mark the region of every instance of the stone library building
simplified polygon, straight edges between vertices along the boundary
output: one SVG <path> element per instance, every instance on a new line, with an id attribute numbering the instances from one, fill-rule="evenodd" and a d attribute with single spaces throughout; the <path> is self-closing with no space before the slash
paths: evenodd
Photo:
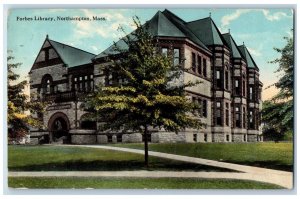
<path id="1" fill-rule="evenodd" d="M 263 141 L 261 125 L 261 111 L 262 105 L 261 94 L 263 85 L 259 78 L 259 68 L 244 44 L 238 46 L 230 33 L 221 34 L 211 17 L 204 18 L 188 22 L 183 20 L 168 10 L 158 11 L 147 23 L 149 32 L 154 38 L 162 53 L 173 53 L 173 62 L 179 64 L 188 69 L 184 74 L 183 81 L 198 80 L 202 82 L 196 86 L 186 88 L 187 97 L 196 102 L 201 104 L 201 122 L 205 124 L 202 129 L 186 129 L 182 132 L 167 132 L 161 129 L 152 129 L 147 140 L 154 143 L 175 142 L 256 142 Z M 44 125 L 43 129 L 30 129 L 30 139 L 32 144 L 49 143 L 94 144 L 129 142 L 142 142 L 144 138 L 141 133 L 103 132 L 97 130 L 97 122 L 89 119 L 89 113 L 81 107 L 85 96 L 90 93 L 100 84 L 109 85 L 113 77 L 102 69 L 109 66 L 106 56 L 116 53 L 112 46 L 97 55 L 85 51 L 54 40 L 47 35 L 29 73 L 30 79 L 30 93 L 36 95 L 39 100 L 48 101 L 45 112 L 36 115 L 42 120 Z M 121 39 L 116 44 L 120 46 L 125 45 Z"/>

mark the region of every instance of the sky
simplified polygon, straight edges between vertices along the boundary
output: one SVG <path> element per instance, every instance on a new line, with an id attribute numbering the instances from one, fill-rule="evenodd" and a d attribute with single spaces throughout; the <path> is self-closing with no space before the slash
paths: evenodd
<path id="1" fill-rule="evenodd" d="M 158 10 L 162 11 L 166 8 L 156 8 L 154 9 L 145 8 L 141 9 L 12 9 L 8 11 L 7 32 L 7 46 L 8 50 L 12 50 L 16 62 L 24 63 L 16 72 L 20 74 L 22 78 L 28 77 L 28 73 L 48 33 L 50 39 L 76 47 L 95 54 L 99 54 L 122 36 L 125 36 L 118 29 L 121 25 L 128 34 L 134 29 L 132 17 L 137 15 L 142 23 L 152 18 Z M 186 21 L 191 21 L 211 16 L 221 33 L 225 33 L 229 31 L 238 45 L 245 44 L 260 69 L 260 78 L 263 83 L 265 88 L 278 80 L 280 74 L 274 73 L 278 66 L 269 62 L 281 56 L 273 49 L 274 47 L 281 48 L 285 46 L 285 41 L 283 37 L 293 36 L 293 10 L 287 9 L 218 9 L 199 8 L 195 9 L 172 9 L 168 9 L 181 18 Z M 57 18 L 57 16 L 66 17 L 89 17 L 98 16 L 99 18 L 103 17 L 107 20 L 91 21 L 25 21 L 20 19 L 26 17 L 52 17 Z M 262 96 L 263 100 L 268 99 L 278 92 L 272 87 L 263 91 Z"/>

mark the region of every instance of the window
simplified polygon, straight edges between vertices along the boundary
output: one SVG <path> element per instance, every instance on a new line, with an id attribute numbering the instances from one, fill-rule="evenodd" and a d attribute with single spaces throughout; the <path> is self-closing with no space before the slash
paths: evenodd
<path id="1" fill-rule="evenodd" d="M 173 56 L 173 62 L 174 66 L 179 65 L 180 61 L 180 52 L 178 48 L 174 48 L 173 53 L 174 58 Z"/>
<path id="2" fill-rule="evenodd" d="M 207 66 L 206 59 L 203 58 L 203 76 L 206 77 L 207 77 Z"/>
<path id="3" fill-rule="evenodd" d="M 198 66 L 197 71 L 198 69 L 198 74 L 200 74 L 201 76 L 202 72 L 202 58 L 198 55 L 197 59 L 198 61 Z"/>
<path id="4" fill-rule="evenodd" d="M 44 94 L 48 94 L 53 93 L 53 83 L 51 75 L 47 74 L 44 77 L 43 75 L 42 82 L 42 93 Z"/>
<path id="5" fill-rule="evenodd" d="M 235 115 L 236 127 L 240 128 L 241 126 L 240 110 L 240 107 L 236 106 L 235 111 Z"/>
<path id="6" fill-rule="evenodd" d="M 226 114 L 225 112 L 226 116 L 225 121 L 227 127 L 228 125 L 229 127 L 229 103 L 226 103 L 225 107 L 226 105 Z"/>
<path id="7" fill-rule="evenodd" d="M 254 129 L 254 121 L 253 112 L 251 109 L 249 112 L 249 127 L 250 129 Z"/>
<path id="8" fill-rule="evenodd" d="M 74 77 L 73 80 L 72 85 L 72 89 L 75 90 L 82 92 L 89 92 L 93 90 L 94 84 L 93 79 L 93 75 L 89 75 L 87 74 L 82 76 L 76 77 Z"/>
<path id="9" fill-rule="evenodd" d="M 196 57 L 195 53 L 192 53 L 192 71 L 195 72 L 196 72 Z"/>
<path id="10" fill-rule="evenodd" d="M 196 142 L 197 142 L 197 134 L 193 134 L 193 141 Z"/>
<path id="11" fill-rule="evenodd" d="M 216 112 L 216 117 L 217 115 L 216 120 L 216 124 L 218 125 L 222 125 L 221 109 L 221 103 L 220 102 L 216 102 L 216 109 L 217 107 Z"/>
<path id="12" fill-rule="evenodd" d="M 246 128 L 246 110 L 244 106 L 243 109 L 243 128 Z"/>
<path id="13" fill-rule="evenodd" d="M 204 137 L 204 141 L 207 142 L 207 134 L 205 132 Z"/>
<path id="14" fill-rule="evenodd" d="M 229 111 L 230 110 L 226 109 L 226 118 L 225 123 L 226 121 L 226 126 L 229 126 Z"/>
<path id="15" fill-rule="evenodd" d="M 246 93 L 246 87 L 245 89 L 246 84 L 244 80 L 243 82 L 243 96 L 245 97 L 246 96 L 245 91 Z"/>
<path id="16" fill-rule="evenodd" d="M 244 135 L 243 138 L 244 142 L 246 142 L 246 135 Z"/>
<path id="17" fill-rule="evenodd" d="M 225 73 L 225 89 L 228 90 L 229 88 L 229 74 L 227 70 Z"/>
<path id="18" fill-rule="evenodd" d="M 168 48 L 162 48 L 162 54 L 165 56 L 169 55 L 168 54 Z"/>
<path id="19" fill-rule="evenodd" d="M 217 78 L 217 82 L 215 83 L 217 83 L 217 87 L 220 88 L 222 88 L 222 84 L 221 75 L 221 71 L 217 70 L 216 73 Z"/>
<path id="20" fill-rule="evenodd" d="M 252 100 L 253 100 L 253 86 L 250 86 L 249 89 L 249 99 Z"/>
<path id="21" fill-rule="evenodd" d="M 221 111 L 219 108 L 217 111 L 217 125 L 222 125 L 221 116 Z"/>
<path id="22" fill-rule="evenodd" d="M 47 80 L 46 85 L 46 93 L 50 93 L 50 88 L 51 84 L 50 86 L 50 80 Z"/>
<path id="23" fill-rule="evenodd" d="M 229 142 L 230 140 L 230 136 L 228 135 L 226 135 L 226 141 Z"/>
<path id="24" fill-rule="evenodd" d="M 112 143 L 112 135 L 107 135 L 108 143 Z"/>
<path id="25" fill-rule="evenodd" d="M 118 134 L 117 137 L 117 142 L 122 142 L 122 134 Z"/>
<path id="26" fill-rule="evenodd" d="M 239 84 L 239 80 L 235 80 L 235 91 L 236 95 L 240 95 L 240 89 Z"/>
<path id="27" fill-rule="evenodd" d="M 207 117 L 207 100 L 203 100 L 202 103 L 202 111 L 203 117 Z"/>

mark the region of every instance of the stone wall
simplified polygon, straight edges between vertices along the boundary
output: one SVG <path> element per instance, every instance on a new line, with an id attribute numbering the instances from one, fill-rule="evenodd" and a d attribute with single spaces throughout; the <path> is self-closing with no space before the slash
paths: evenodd
<path id="1" fill-rule="evenodd" d="M 212 142 L 225 142 L 225 139 L 223 138 L 225 138 L 223 133 L 213 133 L 212 136 Z"/>
<path id="2" fill-rule="evenodd" d="M 122 142 L 127 143 L 137 143 L 142 142 L 142 134 L 138 133 L 134 133 L 132 134 L 124 134 L 122 137 Z"/>
<path id="3" fill-rule="evenodd" d="M 250 142 L 257 142 L 257 136 L 259 135 L 248 134 L 247 137 L 247 141 Z"/>
<path id="4" fill-rule="evenodd" d="M 73 102 L 69 102 L 65 103 L 57 103 L 49 105 L 46 109 L 46 111 L 49 106 L 56 106 L 67 107 L 62 109 L 56 110 L 49 110 L 45 112 L 43 120 L 44 120 L 44 123 L 45 129 L 51 128 L 48 125 L 49 119 L 55 114 L 59 112 L 63 113 L 68 117 L 70 124 L 70 129 L 74 129 L 76 125 L 75 124 L 75 113 L 76 109 L 75 108 L 76 104 Z M 80 118 L 87 112 L 80 109 L 81 102 L 78 102 L 77 105 L 77 126 L 79 129 L 80 125 Z"/>
<path id="5" fill-rule="evenodd" d="M 89 130 L 77 129 L 74 129 L 69 131 L 70 135 L 71 133 L 71 143 L 74 144 L 95 144 L 97 138 L 94 130 Z"/>
<path id="6" fill-rule="evenodd" d="M 182 132 L 180 132 L 177 134 L 173 132 L 160 132 L 158 133 L 152 133 L 152 134 L 151 138 L 152 142 L 157 143 L 171 143 L 186 142 L 186 134 Z"/>
<path id="7" fill-rule="evenodd" d="M 245 141 L 244 140 L 244 136 L 246 136 L 246 134 L 233 134 L 232 137 L 233 140 L 231 141 L 236 142 L 247 142 Z M 247 141 L 247 138 L 246 139 Z"/>

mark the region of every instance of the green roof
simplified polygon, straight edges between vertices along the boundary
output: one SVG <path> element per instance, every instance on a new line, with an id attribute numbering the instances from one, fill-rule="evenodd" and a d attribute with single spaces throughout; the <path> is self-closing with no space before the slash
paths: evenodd
<path id="1" fill-rule="evenodd" d="M 162 11 L 164 12 L 159 11 L 148 21 L 142 26 L 147 28 L 149 33 L 154 37 L 172 37 L 187 38 L 193 42 L 197 45 L 208 51 L 210 51 L 200 39 L 196 36 L 185 24 L 187 23 L 169 11 L 167 10 Z M 95 59 L 105 57 L 108 55 L 112 55 L 117 54 L 120 52 L 116 50 L 113 44 L 94 58 Z M 122 39 L 115 43 L 121 50 L 127 50 L 128 48 L 127 44 L 126 44 Z M 129 36 L 133 34 L 131 33 L 130 32 Z"/>
<path id="2" fill-rule="evenodd" d="M 187 27 L 191 29 L 194 33 L 204 44 L 208 46 L 211 45 L 224 45 L 222 38 L 222 36 L 215 24 L 211 18 L 212 17 L 209 17 L 205 18 L 190 22 L 187 23 Z"/>
<path id="3" fill-rule="evenodd" d="M 258 68 L 254 60 L 248 50 L 244 44 L 240 46 L 238 46 L 238 48 L 242 54 L 243 58 L 246 60 L 247 64 L 248 67 L 250 68 L 254 68 L 258 69 Z"/>
<path id="4" fill-rule="evenodd" d="M 204 49 L 208 51 L 210 51 L 202 40 L 188 27 L 186 22 L 168 10 L 166 8 L 162 13 L 175 25 L 186 35 L 186 37 Z"/>
<path id="5" fill-rule="evenodd" d="M 162 12 L 158 11 L 151 20 L 150 20 L 145 24 L 148 24 L 148 30 L 151 35 L 156 36 L 160 36 L 179 37 L 186 37 L 186 35 L 171 22 Z"/>
<path id="6" fill-rule="evenodd" d="M 67 66 L 68 67 L 73 67 L 82 65 L 92 63 L 91 59 L 96 55 L 74 47 L 72 47 L 62 43 L 48 39 L 49 42 L 59 55 L 60 57 Z"/>
<path id="7" fill-rule="evenodd" d="M 226 42 L 228 47 L 230 48 L 232 57 L 235 58 L 242 58 L 242 57 L 239 51 L 238 47 L 235 42 L 230 33 L 226 33 L 222 35 L 224 36 L 223 37 L 225 41 Z"/>

